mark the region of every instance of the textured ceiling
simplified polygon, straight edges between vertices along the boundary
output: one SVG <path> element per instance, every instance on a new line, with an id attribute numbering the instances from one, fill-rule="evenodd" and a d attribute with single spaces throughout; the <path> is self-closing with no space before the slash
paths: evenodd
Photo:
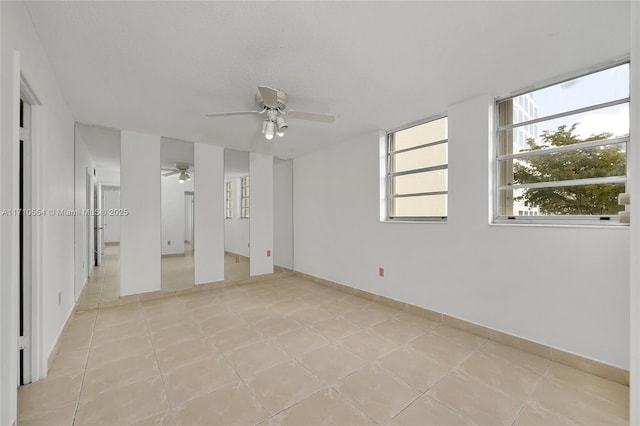
<path id="1" fill-rule="evenodd" d="M 175 138 L 293 157 L 379 129 L 388 129 L 444 112 L 447 106 L 478 94 L 504 95 L 526 86 L 629 54 L 629 2 L 498 2 L 59 2 L 26 2 L 38 34 L 50 58 L 64 94 L 77 121 Z M 206 112 L 252 109 L 257 85 L 267 85 L 287 90 L 291 109 L 337 114 L 338 118 L 332 125 L 290 119 L 288 135 L 268 143 L 260 133 L 260 117 L 204 118 Z"/>

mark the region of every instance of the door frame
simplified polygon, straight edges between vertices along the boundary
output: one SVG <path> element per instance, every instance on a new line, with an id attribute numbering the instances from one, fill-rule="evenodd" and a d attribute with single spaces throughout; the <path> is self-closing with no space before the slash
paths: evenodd
<path id="1" fill-rule="evenodd" d="M 48 357 L 44 350 L 43 339 L 43 275 L 42 271 L 43 259 L 43 230 L 41 218 L 36 218 L 30 221 L 30 238 L 27 257 L 30 257 L 30 284 L 27 290 L 28 296 L 24 301 L 25 313 L 30 324 L 30 335 L 25 336 L 26 340 L 23 344 L 30 349 L 24 352 L 24 361 L 28 368 L 30 377 L 25 380 L 25 384 L 45 378 L 48 371 Z M 47 110 L 31 84 L 28 76 L 19 69 L 19 53 L 17 59 L 18 72 L 17 77 L 18 97 L 17 102 L 22 98 L 30 107 L 29 133 L 30 139 L 30 170 L 29 174 L 30 188 L 29 201 L 24 204 L 38 210 L 44 208 L 43 198 L 44 194 L 43 188 L 42 165 L 44 140 L 46 133 L 46 122 Z M 19 267 L 19 255 L 14 261 L 14 266 Z M 15 226 L 20 226 L 17 220 Z"/>

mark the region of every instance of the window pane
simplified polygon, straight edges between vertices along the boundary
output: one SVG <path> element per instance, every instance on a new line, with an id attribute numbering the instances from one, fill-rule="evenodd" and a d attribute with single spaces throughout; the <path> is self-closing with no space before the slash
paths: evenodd
<path id="1" fill-rule="evenodd" d="M 392 194 L 397 195 L 442 191 L 447 191 L 447 171 L 446 169 L 440 170 L 404 175 L 393 177 L 391 179 Z"/>
<path id="2" fill-rule="evenodd" d="M 517 123 L 589 106 L 625 98 L 629 96 L 629 64 L 624 64 L 619 66 L 551 86 L 510 99 L 500 102 L 501 116 L 500 125 Z M 504 111 L 505 107 L 509 111 Z"/>
<path id="3" fill-rule="evenodd" d="M 626 175 L 626 144 L 616 144 L 597 147 L 578 149 L 570 151 L 539 155 L 512 160 L 513 168 L 513 181 L 503 180 L 504 184 L 514 183 L 519 184 L 605 177 Z M 500 171 L 506 170 L 506 167 L 499 167 Z M 500 163 L 510 163 L 509 160 Z"/>
<path id="4" fill-rule="evenodd" d="M 629 104 L 625 103 L 617 106 L 590 111 L 586 113 L 567 116 L 526 126 L 519 127 L 509 130 L 499 132 L 499 147 L 500 155 L 504 155 L 531 150 L 531 143 L 536 149 L 541 149 L 586 141 L 616 138 L 629 135 Z"/>
<path id="5" fill-rule="evenodd" d="M 431 146 L 392 155 L 391 158 L 391 172 L 397 172 L 411 170 L 447 164 L 447 143 Z"/>
<path id="6" fill-rule="evenodd" d="M 615 215 L 622 209 L 618 205 L 617 197 L 619 193 L 625 192 L 625 184 L 599 184 L 597 185 L 587 185 L 547 188 L 530 189 L 514 191 L 514 198 L 516 203 L 522 205 L 528 205 L 530 210 L 539 211 L 538 215 Z M 520 207 L 513 207 L 517 214 Z M 518 215 L 512 213 L 507 215 Z"/>
<path id="7" fill-rule="evenodd" d="M 447 121 L 447 117 L 446 117 L 436 120 L 396 132 L 391 135 L 391 151 L 396 151 L 446 139 L 448 138 Z"/>
<path id="8" fill-rule="evenodd" d="M 393 217 L 447 217 L 447 194 L 443 195 L 436 195 L 412 197 L 397 198 L 393 200 Z"/>

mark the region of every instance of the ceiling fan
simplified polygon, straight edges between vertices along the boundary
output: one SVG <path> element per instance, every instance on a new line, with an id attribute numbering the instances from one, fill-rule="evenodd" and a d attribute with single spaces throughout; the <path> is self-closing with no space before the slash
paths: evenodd
<path id="1" fill-rule="evenodd" d="M 286 110 L 288 97 L 287 93 L 280 89 L 275 89 L 265 86 L 258 86 L 258 91 L 255 98 L 256 104 L 259 110 L 247 111 L 238 111 L 206 114 L 207 117 L 219 117 L 239 115 L 267 114 L 262 126 L 262 132 L 267 140 L 272 140 L 275 135 L 283 136 L 288 126 L 283 116 L 319 122 L 332 123 L 336 117 L 332 115 L 299 111 L 295 110 Z"/>
<path id="2" fill-rule="evenodd" d="M 186 181 L 191 181 L 191 177 L 188 172 L 194 173 L 192 172 L 194 171 L 189 169 L 190 165 L 186 163 L 176 163 L 176 167 L 173 169 L 163 169 L 161 170 L 168 172 L 161 175 L 165 177 L 174 175 L 179 173 L 179 182 L 182 183 Z"/>

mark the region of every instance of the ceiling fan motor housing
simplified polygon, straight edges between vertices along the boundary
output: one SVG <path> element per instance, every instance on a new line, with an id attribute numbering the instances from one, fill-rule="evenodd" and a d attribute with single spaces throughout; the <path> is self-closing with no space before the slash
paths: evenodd
<path id="1" fill-rule="evenodd" d="M 265 109 L 263 108 L 272 109 L 284 110 L 286 107 L 288 99 L 287 93 L 280 89 L 277 89 L 277 105 L 265 105 L 263 98 L 259 90 L 256 94 L 256 103 L 260 109 Z"/>

